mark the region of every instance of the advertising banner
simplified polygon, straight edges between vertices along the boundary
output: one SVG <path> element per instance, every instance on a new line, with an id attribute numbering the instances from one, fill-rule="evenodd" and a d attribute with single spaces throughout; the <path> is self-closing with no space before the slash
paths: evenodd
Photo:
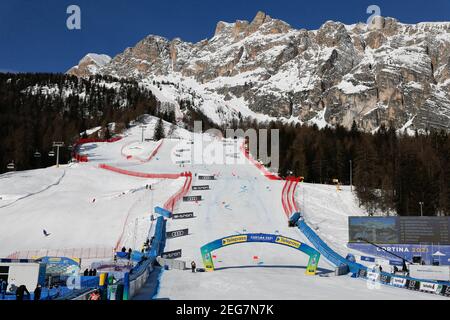
<path id="1" fill-rule="evenodd" d="M 385 284 L 390 284 L 391 278 L 391 276 L 385 274 L 381 274 L 380 277 L 380 281 Z"/>
<path id="2" fill-rule="evenodd" d="M 204 185 L 200 186 L 192 186 L 192 190 L 197 191 L 206 190 L 210 190 L 210 186 L 208 185 Z"/>
<path id="3" fill-rule="evenodd" d="M 400 258 L 396 258 L 396 256 L 402 257 L 409 261 L 412 261 L 414 257 L 420 257 L 427 265 L 431 265 L 435 262 L 438 262 L 441 266 L 444 265 L 448 266 L 450 263 L 450 245 L 442 245 L 404 244 L 392 244 L 376 243 L 381 249 L 369 243 L 353 243 L 351 242 L 347 244 L 348 248 L 359 251 L 364 254 L 394 261 L 400 261 L 398 264 L 393 262 L 391 265 L 402 265 Z"/>
<path id="4" fill-rule="evenodd" d="M 201 180 L 215 180 L 215 176 L 198 176 L 198 179 Z"/>
<path id="5" fill-rule="evenodd" d="M 406 288 L 412 290 L 418 291 L 420 288 L 420 282 L 416 280 L 411 280 L 407 279 L 406 284 Z"/>
<path id="6" fill-rule="evenodd" d="M 183 201 L 186 202 L 195 202 L 200 201 L 202 200 L 202 196 L 185 196 L 184 198 L 183 196 Z"/>
<path id="7" fill-rule="evenodd" d="M 177 250 L 168 252 L 166 252 L 162 253 L 161 256 L 163 259 L 174 259 L 181 258 L 182 254 L 182 249 Z"/>
<path id="8" fill-rule="evenodd" d="M 361 261 L 371 262 L 375 262 L 375 258 L 371 257 L 363 256 L 361 256 Z"/>
<path id="9" fill-rule="evenodd" d="M 410 275 L 411 277 L 420 279 L 440 281 L 450 281 L 450 266 L 436 266 L 416 265 L 412 265 L 409 267 Z"/>
<path id="10" fill-rule="evenodd" d="M 437 284 L 433 283 L 421 282 L 420 285 L 419 290 L 422 291 L 432 293 L 440 293 L 442 289 L 442 285 Z"/>
<path id="11" fill-rule="evenodd" d="M 176 220 L 179 219 L 187 219 L 194 218 L 194 213 L 192 212 L 187 212 L 185 213 L 180 213 L 174 214 L 172 215 L 172 219 Z"/>
<path id="12" fill-rule="evenodd" d="M 402 288 L 406 286 L 407 281 L 408 280 L 404 278 L 392 277 L 391 280 L 391 285 Z"/>
<path id="13" fill-rule="evenodd" d="M 448 286 L 444 285 L 441 291 L 441 294 L 445 296 L 450 297 L 450 286 Z"/>
<path id="14" fill-rule="evenodd" d="M 362 239 L 375 243 L 392 244 L 433 244 L 450 245 L 450 217 L 349 217 L 349 242 L 358 242 Z"/>
<path id="15" fill-rule="evenodd" d="M 167 239 L 171 239 L 180 237 L 187 236 L 189 234 L 189 230 L 187 229 L 181 229 L 183 230 L 178 230 L 174 231 L 166 232 L 166 235 Z"/>

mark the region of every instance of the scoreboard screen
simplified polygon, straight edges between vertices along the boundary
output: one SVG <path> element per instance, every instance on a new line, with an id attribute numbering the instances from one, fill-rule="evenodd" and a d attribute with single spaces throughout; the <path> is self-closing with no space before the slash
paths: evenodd
<path id="1" fill-rule="evenodd" d="M 379 244 L 433 244 L 450 245 L 450 217 L 349 217 L 349 242 L 359 242 L 359 238 Z"/>

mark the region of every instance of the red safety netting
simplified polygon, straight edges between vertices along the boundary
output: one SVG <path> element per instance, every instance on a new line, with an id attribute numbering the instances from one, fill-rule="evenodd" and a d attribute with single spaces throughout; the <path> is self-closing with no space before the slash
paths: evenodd
<path id="1" fill-rule="evenodd" d="M 182 188 L 174 195 L 164 204 L 164 208 L 169 211 L 173 212 L 176 205 L 181 199 L 189 193 L 192 183 L 192 174 L 191 172 L 187 172 L 186 174 L 185 172 L 186 179 Z"/>
<path id="2" fill-rule="evenodd" d="M 74 150 L 72 154 L 73 159 L 74 159 L 79 162 L 88 162 L 89 160 L 87 155 L 83 155 L 78 153 L 78 149 L 81 145 L 91 143 L 113 143 L 121 140 L 123 138 L 121 137 L 116 137 L 108 139 L 89 138 L 81 139 L 77 140 L 73 146 L 73 150 Z"/>
<path id="3" fill-rule="evenodd" d="M 282 190 L 282 200 L 281 198 L 283 209 L 287 217 L 289 218 L 291 214 L 295 212 L 299 212 L 299 207 L 295 199 L 296 190 L 298 185 L 303 179 L 301 176 L 300 178 L 294 177 L 287 177 L 285 181 L 285 183 Z"/>
<path id="4" fill-rule="evenodd" d="M 127 144 L 122 147 L 121 152 L 122 156 L 126 158 L 128 160 L 137 160 L 141 162 L 141 163 L 145 163 L 151 161 L 156 155 L 161 147 L 162 147 L 164 140 L 160 140 L 157 146 L 147 158 L 143 159 L 139 157 L 126 154 L 124 151 L 125 148 L 134 143 L 139 142 L 137 141 L 133 141 Z"/>
<path id="5" fill-rule="evenodd" d="M 241 146 L 241 148 L 240 148 L 245 157 L 263 173 L 268 179 L 273 180 L 282 180 L 279 176 L 269 171 L 265 166 L 254 159 L 253 158 L 250 154 L 248 150 L 245 149 L 245 141 Z"/>
<path id="6" fill-rule="evenodd" d="M 117 173 L 130 176 L 149 179 L 177 179 L 181 177 L 186 176 L 186 173 L 179 173 L 175 174 L 169 173 L 146 173 L 131 171 L 114 167 L 109 165 L 103 164 L 99 164 L 99 168 L 111 171 Z"/>

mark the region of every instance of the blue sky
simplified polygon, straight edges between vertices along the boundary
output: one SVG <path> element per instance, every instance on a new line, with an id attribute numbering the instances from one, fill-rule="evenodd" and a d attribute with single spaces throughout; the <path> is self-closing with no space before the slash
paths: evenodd
<path id="1" fill-rule="evenodd" d="M 63 72 L 75 64 L 88 52 L 103 53 L 113 56 L 121 52 L 127 47 L 132 46 L 148 34 L 156 34 L 170 38 L 179 37 L 187 41 L 195 42 L 212 37 L 217 21 L 251 20 L 259 9 L 274 17 L 281 19 L 298 28 L 316 29 L 327 20 L 341 21 L 345 23 L 354 23 L 367 20 L 369 16 L 366 12 L 368 6 L 374 4 L 380 6 L 382 15 L 394 17 L 409 24 L 424 21 L 450 21 L 450 0 L 350 0 L 340 1 L 318 0 L 314 1 L 294 0 L 169 0 L 163 1 L 138 0 L 0 0 L 0 69 L 21 72 Z M 74 31 L 66 29 L 67 7 L 73 4 L 80 6 L 82 15 L 82 29 Z"/>

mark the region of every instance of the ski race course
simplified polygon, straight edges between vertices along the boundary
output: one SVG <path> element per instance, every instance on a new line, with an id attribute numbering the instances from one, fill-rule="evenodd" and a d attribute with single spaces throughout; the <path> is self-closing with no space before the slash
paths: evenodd
<path id="1" fill-rule="evenodd" d="M 154 230 L 154 222 L 149 219 L 157 205 L 176 214 L 193 212 L 194 219 L 167 219 L 166 231 L 189 229 L 187 236 L 166 240 L 164 252 L 182 250 L 181 259 L 188 264 L 194 260 L 199 268 L 203 268 L 200 247 L 218 239 L 249 234 L 265 234 L 290 238 L 315 247 L 298 228 L 288 228 L 288 218 L 292 212 L 301 211 L 306 221 L 333 250 L 344 256 L 351 251 L 347 247 L 347 216 L 364 215 L 364 211 L 358 207 L 350 190 L 345 187 L 339 192 L 332 186 L 306 184 L 295 178 L 285 181 L 266 171 L 242 150 L 242 140 L 226 140 L 204 136 L 203 149 L 207 155 L 212 146 L 225 148 L 225 160 L 240 160 L 243 164 L 214 164 L 206 155 L 202 164 L 188 164 L 193 149 L 192 134 L 182 129 L 177 128 L 171 137 L 158 142 L 141 142 L 141 128 L 135 127 L 127 131 L 122 139 L 112 142 L 93 142 L 80 145 L 79 152 L 88 161 L 33 171 L 11 173 L 0 176 L 0 257 L 27 258 L 43 255 L 78 256 L 85 263 L 112 258 L 114 250 L 123 246 L 139 250 L 147 238 Z M 211 253 L 216 271 L 193 273 L 189 270 L 159 269 L 149 279 L 150 283 L 136 295 L 136 299 L 334 299 L 445 299 L 444 297 L 385 286 L 371 288 L 364 279 L 347 276 L 334 276 L 335 266 L 322 255 L 319 262 L 316 276 L 306 275 L 309 255 L 288 246 L 271 243 L 244 242 L 221 248 Z M 156 119 L 149 117 L 145 137 L 152 137 Z M 202 197 L 199 201 L 182 201 L 185 195 Z M 196 187 L 208 185 L 209 190 L 191 190 Z M 47 238 L 42 233 L 43 228 L 51 234 Z"/>

